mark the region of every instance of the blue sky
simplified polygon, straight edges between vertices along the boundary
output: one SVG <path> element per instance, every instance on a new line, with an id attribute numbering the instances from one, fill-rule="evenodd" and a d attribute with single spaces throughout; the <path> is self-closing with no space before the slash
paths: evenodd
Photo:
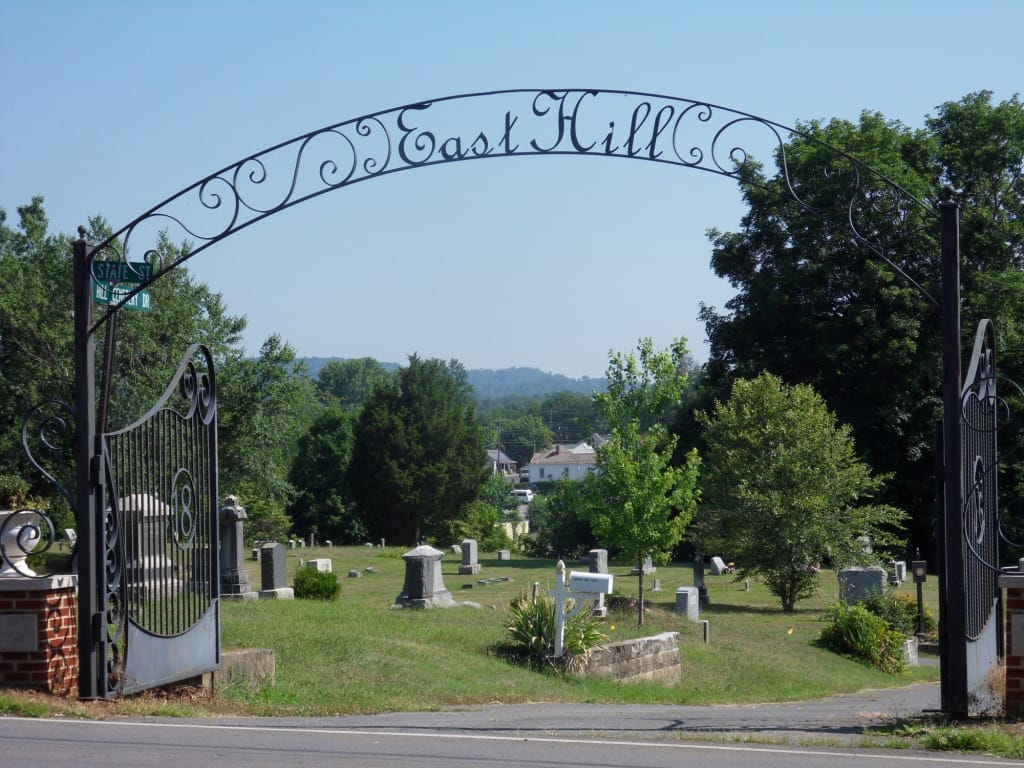
<path id="1" fill-rule="evenodd" d="M 72 232 L 92 214 L 103 214 L 116 229 L 187 185 L 254 152 L 324 126 L 403 104 L 471 92 L 518 88 L 588 88 L 642 91 L 710 102 L 786 124 L 833 117 L 856 119 L 865 108 L 916 127 L 942 103 L 985 88 L 1001 101 L 1024 89 L 1024 1 L 714 2 L 386 2 L 205 2 L 142 0 L 0 0 L 0 66 L 4 107 L 0 124 L 0 204 L 11 216 L 35 194 L 44 195 L 52 231 Z M 737 229 L 743 210 L 736 186 L 725 178 L 656 164 L 577 157 L 528 157 L 489 163 L 454 163 L 390 176 L 331 192 L 252 226 L 202 253 L 188 264 L 192 273 L 223 294 L 230 312 L 247 316 L 250 352 L 275 331 L 304 355 L 359 357 L 401 362 L 410 354 L 460 360 L 469 368 L 531 366 L 572 376 L 603 374 L 610 350 L 626 350 L 647 335 L 660 347 L 683 335 L 698 361 L 707 357 L 699 304 L 722 307 L 733 291 L 710 272 L 707 228 Z"/>

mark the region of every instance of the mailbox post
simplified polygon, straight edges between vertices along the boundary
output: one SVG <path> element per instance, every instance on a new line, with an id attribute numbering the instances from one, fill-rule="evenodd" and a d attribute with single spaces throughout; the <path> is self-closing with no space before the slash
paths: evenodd
<path id="1" fill-rule="evenodd" d="M 610 594 L 613 589 L 613 575 L 587 572 L 570 572 L 568 586 L 565 580 L 565 564 L 560 559 L 556 566 L 555 588 L 548 591 L 548 596 L 555 597 L 555 658 L 561 658 L 564 652 L 564 631 L 566 619 L 575 616 L 583 607 L 586 600 L 600 600 L 604 594 Z M 567 616 L 565 609 L 565 599 L 574 599 L 577 603 Z"/>

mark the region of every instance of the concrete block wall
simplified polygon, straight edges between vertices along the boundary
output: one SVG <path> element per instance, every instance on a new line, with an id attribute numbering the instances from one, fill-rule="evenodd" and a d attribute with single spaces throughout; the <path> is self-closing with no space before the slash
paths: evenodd
<path id="1" fill-rule="evenodd" d="M 668 632 L 657 635 L 614 643 L 592 650 L 586 670 L 586 675 L 606 677 L 621 681 L 646 680 L 661 680 L 678 682 L 681 676 L 681 665 L 679 653 L 679 633 Z"/>
<path id="2" fill-rule="evenodd" d="M 60 575 L 40 578 L 0 577 L 0 685 L 37 690 L 56 695 L 78 697 L 78 673 L 76 576 Z"/>

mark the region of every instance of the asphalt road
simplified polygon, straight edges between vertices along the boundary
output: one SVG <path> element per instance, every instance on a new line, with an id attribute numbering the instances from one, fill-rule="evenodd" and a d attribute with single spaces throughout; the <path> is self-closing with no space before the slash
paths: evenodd
<path id="1" fill-rule="evenodd" d="M 939 690 L 935 683 L 812 701 L 773 705 L 700 707 L 537 704 L 464 708 L 440 712 L 328 718 L 121 719 L 112 721 L 0 718 L 0 768 L 38 768 L 56 766 L 160 768 L 283 766 L 401 766 L 407 768 L 490 766 L 506 767 L 615 766 L 650 768 L 713 765 L 717 768 L 761 768 L 827 766 L 838 768 L 930 766 L 1020 766 L 1022 761 L 863 747 L 864 730 L 938 707 Z"/>

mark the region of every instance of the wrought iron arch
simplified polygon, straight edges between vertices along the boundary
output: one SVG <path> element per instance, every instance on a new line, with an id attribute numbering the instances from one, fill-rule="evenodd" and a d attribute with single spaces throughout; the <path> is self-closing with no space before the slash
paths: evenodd
<path id="1" fill-rule="evenodd" d="M 635 160 L 688 168 L 755 185 L 751 172 L 755 157 L 774 155 L 793 203 L 812 213 L 846 210 L 846 234 L 909 281 L 934 305 L 940 303 L 918 282 L 890 258 L 878 231 L 877 219 L 907 225 L 899 240 L 919 234 L 910 212 L 917 209 L 937 221 L 936 209 L 846 151 L 826 144 L 808 132 L 713 103 L 644 92 L 589 89 L 510 89 L 448 96 L 375 112 L 320 128 L 247 156 L 211 174 L 162 201 L 96 245 L 93 250 L 95 261 L 119 260 L 132 272 L 125 255 L 135 241 L 154 242 L 155 229 L 171 230 L 192 246 L 171 263 L 161 263 L 158 254 L 146 245 L 145 260 L 153 265 L 151 273 L 135 275 L 138 282 L 95 323 L 97 328 L 150 283 L 220 241 L 268 217 L 331 191 L 406 170 L 456 162 L 526 156 L 585 156 Z M 826 172 L 837 188 L 835 199 L 815 205 L 801 191 L 805 180 L 791 177 L 785 142 L 796 137 L 826 150 L 831 160 Z M 759 156 L 751 147 L 764 149 Z"/>
<path id="2" fill-rule="evenodd" d="M 847 152 L 820 141 L 813 133 L 708 102 L 637 91 L 585 89 L 509 89 L 454 95 L 375 112 L 318 129 L 252 154 L 207 176 L 157 204 L 92 248 L 82 238 L 76 245 L 76 403 L 95 403 L 94 335 L 105 326 L 109 370 L 118 312 L 161 276 L 229 236 L 268 217 L 322 194 L 397 172 L 455 162 L 525 156 L 584 156 L 636 160 L 697 170 L 757 186 L 756 157 L 774 159 L 790 203 L 823 219 L 842 210 L 837 231 L 886 263 L 943 312 L 944 457 L 944 543 L 943 573 L 964 574 L 961 471 L 951 458 L 960 456 L 961 399 L 958 205 L 949 194 L 937 208 Z M 76 515 L 85 534 L 97 540 L 104 458 L 94 435 L 105 430 L 110 378 L 105 376 L 98 417 L 92 407 L 75 409 Z M 80 594 L 79 623 L 88 636 L 80 644 L 80 683 L 82 697 L 107 696 L 104 616 L 112 607 L 103 601 L 103 553 L 87 546 L 83 552 L 82 571 L 100 576 Z M 895 246 L 932 234 L 939 229 L 942 297 L 937 298 L 889 257 Z M 831 197 L 811 200 L 804 192 L 806 179 L 796 178 L 787 155 L 787 143 L 795 139 L 822 150 Z M 960 659 L 944 659 L 943 710 L 966 713 L 968 694 Z M 94 319 L 90 285 L 95 282 L 111 286 L 127 278 L 130 284 Z M 188 249 L 166 264 L 150 246 L 162 231 L 171 241 L 189 241 Z M 967 635 L 955 597 L 947 596 L 946 626 L 954 638 Z M 142 262 L 128 260 L 131 248 L 141 241 L 145 256 Z M 952 682 L 945 685 L 948 665 Z"/>

